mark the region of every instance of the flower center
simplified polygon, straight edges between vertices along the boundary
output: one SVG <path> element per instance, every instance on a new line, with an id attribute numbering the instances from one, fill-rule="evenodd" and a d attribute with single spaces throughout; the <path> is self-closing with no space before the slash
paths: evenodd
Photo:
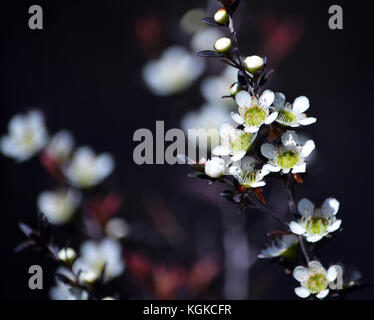
<path id="1" fill-rule="evenodd" d="M 282 109 L 278 111 L 278 114 L 277 121 L 283 124 L 292 124 L 296 123 L 297 118 L 296 117 L 292 112 L 287 110 Z"/>
<path id="2" fill-rule="evenodd" d="M 252 107 L 245 112 L 244 119 L 246 124 L 250 126 L 259 127 L 265 121 L 266 117 L 266 111 L 258 106 L 257 105 Z"/>
<path id="3" fill-rule="evenodd" d="M 232 142 L 232 148 L 233 152 L 246 151 L 249 149 L 252 143 L 253 137 L 253 135 L 249 133 L 245 133 L 240 135 Z"/>
<path id="4" fill-rule="evenodd" d="M 328 225 L 328 221 L 326 219 L 319 217 L 310 217 L 306 224 L 306 229 L 308 233 L 315 235 L 322 235 L 326 233 Z"/>
<path id="5" fill-rule="evenodd" d="M 317 273 L 310 275 L 306 285 L 309 291 L 313 294 L 319 293 L 321 291 L 326 289 L 328 285 L 328 280 L 325 274 L 321 273 Z"/>
<path id="6" fill-rule="evenodd" d="M 244 187 L 250 188 L 252 184 L 256 182 L 257 180 L 257 172 L 255 169 L 254 171 L 250 171 L 244 172 L 243 176 L 242 174 L 243 183 L 240 185 L 246 186 Z"/>
<path id="7" fill-rule="evenodd" d="M 277 165 L 281 167 L 283 169 L 289 169 L 296 165 L 298 163 L 299 159 L 299 155 L 297 152 L 293 151 L 285 151 L 278 156 L 276 160 Z"/>

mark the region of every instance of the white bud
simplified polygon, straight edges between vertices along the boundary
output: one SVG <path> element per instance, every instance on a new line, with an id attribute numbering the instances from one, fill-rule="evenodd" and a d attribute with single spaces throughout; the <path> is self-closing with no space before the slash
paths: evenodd
<path id="1" fill-rule="evenodd" d="M 218 178 L 224 174 L 226 168 L 225 163 L 225 161 L 221 158 L 217 157 L 213 157 L 213 158 L 207 161 L 205 165 L 205 174 L 212 178 Z"/>
<path id="2" fill-rule="evenodd" d="M 90 271 L 82 271 L 79 276 L 79 278 L 80 282 L 84 284 L 89 286 L 94 284 L 98 279 L 98 275 L 94 272 Z"/>
<path id="3" fill-rule="evenodd" d="M 230 92 L 232 96 L 236 96 L 235 95 L 242 90 L 241 86 L 239 82 L 236 82 L 230 86 Z"/>
<path id="4" fill-rule="evenodd" d="M 217 52 L 222 53 L 226 53 L 230 52 L 230 51 L 232 47 L 232 43 L 231 39 L 226 37 L 222 37 L 215 42 L 214 47 Z"/>
<path id="5" fill-rule="evenodd" d="M 223 25 L 227 25 L 229 21 L 228 14 L 227 10 L 224 8 L 218 9 L 214 16 L 214 20 L 219 24 Z"/>
<path id="6" fill-rule="evenodd" d="M 74 249 L 70 248 L 62 248 L 58 253 L 58 258 L 62 261 L 70 264 L 76 259 L 77 255 Z"/>
<path id="7" fill-rule="evenodd" d="M 264 65 L 264 59 L 258 56 L 255 55 L 247 57 L 244 61 L 244 66 L 246 70 L 252 74 L 256 73 L 258 71 L 263 69 Z"/>

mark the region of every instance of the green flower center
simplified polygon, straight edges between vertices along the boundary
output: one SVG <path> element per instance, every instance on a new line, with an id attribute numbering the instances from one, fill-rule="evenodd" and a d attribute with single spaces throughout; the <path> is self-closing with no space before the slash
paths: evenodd
<path id="1" fill-rule="evenodd" d="M 282 109 L 278 111 L 277 123 L 278 122 L 279 122 L 283 124 L 293 124 L 296 122 L 297 118 L 292 112 L 287 110 Z"/>
<path id="2" fill-rule="evenodd" d="M 326 219 L 319 217 L 310 217 L 306 224 L 306 229 L 308 233 L 315 235 L 322 235 L 326 233 L 328 225 L 328 221 Z"/>
<path id="3" fill-rule="evenodd" d="M 245 123 L 249 126 L 259 127 L 265 120 L 267 115 L 265 110 L 257 106 L 255 106 L 250 108 L 245 112 L 244 117 L 244 119 Z"/>
<path id="4" fill-rule="evenodd" d="M 246 151 L 250 148 L 252 143 L 253 137 L 253 135 L 249 133 L 244 133 L 237 137 L 232 143 L 232 148 L 233 152 Z"/>
<path id="5" fill-rule="evenodd" d="M 313 294 L 319 293 L 321 291 L 326 289 L 329 283 L 327 278 L 325 274 L 321 273 L 317 273 L 310 275 L 306 285 L 309 291 Z"/>
<path id="6" fill-rule="evenodd" d="M 276 161 L 277 165 L 281 167 L 283 169 L 289 169 L 296 165 L 298 163 L 299 159 L 299 155 L 297 152 L 293 151 L 285 151 L 277 157 Z"/>
<path id="7" fill-rule="evenodd" d="M 257 173 L 255 169 L 254 171 L 248 172 L 246 172 L 242 175 L 243 183 L 240 184 L 248 188 L 251 188 L 251 184 L 255 183 L 257 180 Z"/>

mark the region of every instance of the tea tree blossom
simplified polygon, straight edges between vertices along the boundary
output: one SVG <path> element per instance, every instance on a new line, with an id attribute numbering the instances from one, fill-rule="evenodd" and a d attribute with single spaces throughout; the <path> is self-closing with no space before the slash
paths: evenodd
<path id="1" fill-rule="evenodd" d="M 37 204 L 39 211 L 45 215 L 50 223 L 58 225 L 64 224 L 70 221 L 72 218 L 81 201 L 81 196 L 80 192 L 72 189 L 67 190 L 49 191 L 44 191 L 39 195 L 37 200 Z"/>
<path id="2" fill-rule="evenodd" d="M 274 258 L 280 256 L 287 256 L 287 253 L 294 247 L 295 247 L 298 242 L 298 240 L 296 236 L 286 234 L 273 240 L 267 248 L 261 251 L 261 252 L 258 256 L 258 258 Z"/>
<path id="3" fill-rule="evenodd" d="M 307 117 L 304 112 L 310 107 L 309 99 L 305 96 L 301 96 L 295 99 L 292 105 L 289 102 L 285 103 L 285 95 L 281 93 L 275 93 L 274 106 L 275 110 L 277 110 L 278 114 L 276 121 L 281 124 L 286 126 L 293 127 L 297 127 L 301 125 L 306 126 L 315 123 L 317 119 L 313 117 Z"/>
<path id="4" fill-rule="evenodd" d="M 155 95 L 165 96 L 175 94 L 186 89 L 201 75 L 205 68 L 204 62 L 200 59 L 192 54 L 182 47 L 176 46 L 172 46 L 165 51 L 160 59 L 148 63 L 143 70 L 143 77 L 145 82 Z"/>
<path id="5" fill-rule="evenodd" d="M 224 159 L 218 157 L 214 157 L 211 159 L 206 161 L 205 166 L 205 174 L 212 178 L 218 178 L 222 176 L 225 172 L 226 168 L 226 164 Z"/>
<path id="6" fill-rule="evenodd" d="M 261 187 L 266 185 L 263 179 L 270 172 L 263 169 L 256 169 L 255 167 L 256 161 L 253 157 L 247 156 L 239 161 L 234 163 L 229 169 L 230 174 L 232 174 L 239 183 L 241 185 L 247 188 L 256 188 Z"/>
<path id="7" fill-rule="evenodd" d="M 106 238 L 98 242 L 92 241 L 90 240 L 83 243 L 80 250 L 80 257 L 74 262 L 73 269 L 76 273 L 80 270 L 88 276 L 87 273 L 92 273 L 98 277 L 99 277 L 105 265 L 104 281 L 107 281 L 120 275 L 125 268 L 122 256 L 122 249 L 120 244 L 116 241 L 110 238 Z"/>
<path id="8" fill-rule="evenodd" d="M 274 100 L 274 94 L 271 90 L 266 90 L 259 98 L 253 97 L 246 91 L 242 91 L 236 94 L 235 98 L 236 102 L 239 106 L 238 113 L 231 113 L 232 119 L 237 123 L 244 126 L 245 132 L 256 133 L 263 124 L 269 124 L 274 122 L 278 115 L 277 111 L 270 114 L 270 106 Z"/>
<path id="9" fill-rule="evenodd" d="M 237 161 L 243 158 L 250 149 L 252 144 L 256 137 L 256 134 L 254 134 L 233 128 L 230 124 L 225 123 L 220 126 L 219 133 L 220 131 L 221 144 L 213 149 L 213 154 L 217 156 L 230 156 L 232 161 Z"/>
<path id="10" fill-rule="evenodd" d="M 44 122 L 44 118 L 41 112 L 37 110 L 32 110 L 25 114 L 16 114 L 10 121 L 8 127 L 8 135 L 2 137 L 0 141 L 0 149 L 3 154 L 20 162 L 25 161 L 29 159 L 42 150 L 48 141 L 48 134 Z"/>
<path id="11" fill-rule="evenodd" d="M 79 147 L 75 152 L 71 161 L 65 166 L 63 170 L 65 175 L 68 179 L 72 185 L 84 189 L 93 187 L 97 185 L 110 175 L 114 168 L 114 160 L 112 156 L 108 153 L 104 153 L 99 155 L 95 155 L 94 151 L 88 147 Z"/>
<path id="12" fill-rule="evenodd" d="M 322 299 L 328 295 L 329 291 L 328 284 L 337 278 L 339 266 L 335 265 L 332 266 L 326 271 L 319 261 L 311 261 L 308 265 L 308 267 L 299 266 L 294 269 L 293 275 L 296 280 L 300 282 L 301 286 L 296 288 L 295 289 L 295 294 L 302 298 L 308 298 L 311 294 L 315 294 L 317 298 Z"/>
<path id="13" fill-rule="evenodd" d="M 294 131 L 286 131 L 281 137 L 281 145 L 275 146 L 271 144 L 266 143 L 261 146 L 261 152 L 263 156 L 269 159 L 268 164 L 264 165 L 264 169 L 273 172 L 277 172 L 282 171 L 282 173 L 286 174 L 290 172 L 295 173 L 303 173 L 306 171 L 306 167 L 305 158 L 309 156 L 311 152 L 315 149 L 315 145 L 313 140 L 308 140 L 303 146 L 299 141 L 298 137 Z"/>
<path id="14" fill-rule="evenodd" d="M 264 63 L 265 65 L 264 59 L 258 56 L 254 55 L 246 58 L 245 59 L 243 63 L 243 64 L 245 68 L 249 73 L 254 74 L 258 71 L 262 70 L 264 67 Z"/>
<path id="15" fill-rule="evenodd" d="M 67 284 L 63 283 L 59 281 L 56 281 L 56 286 L 52 287 L 49 292 L 49 294 L 52 300 L 88 300 L 89 297 L 87 292 L 84 290 L 78 287 L 73 287 Z M 72 275 L 70 271 L 63 267 L 59 267 L 56 272 L 56 273 L 61 274 L 67 277 L 68 279 L 73 280 L 73 279 Z"/>
<path id="16" fill-rule="evenodd" d="M 55 134 L 47 146 L 45 150 L 46 153 L 55 160 L 62 163 L 66 161 L 70 155 L 73 149 L 74 145 L 74 140 L 72 134 L 67 130 L 63 130 Z"/>
<path id="17" fill-rule="evenodd" d="M 336 215 L 339 209 L 339 202 L 333 198 L 329 198 L 325 200 L 321 208 L 315 208 L 314 204 L 309 200 L 304 198 L 298 204 L 298 211 L 302 217 L 300 220 L 290 222 L 290 228 L 293 233 L 304 236 L 308 242 L 316 242 L 320 240 L 325 236 L 339 229 L 342 221 L 340 219 L 336 219 Z"/>

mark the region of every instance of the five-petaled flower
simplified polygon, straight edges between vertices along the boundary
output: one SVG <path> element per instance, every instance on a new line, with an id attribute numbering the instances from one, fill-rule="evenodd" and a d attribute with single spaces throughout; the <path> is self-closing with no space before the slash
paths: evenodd
<path id="1" fill-rule="evenodd" d="M 309 199 L 302 199 L 298 204 L 298 210 L 302 218 L 297 221 L 292 221 L 289 226 L 291 231 L 296 234 L 305 236 L 308 242 L 316 242 L 318 241 L 328 234 L 333 232 L 339 229 L 342 221 L 340 219 L 336 219 L 336 215 L 339 209 L 339 201 L 333 198 L 327 198 L 324 202 L 321 208 L 315 208 L 314 204 Z"/>
<path id="2" fill-rule="evenodd" d="M 317 119 L 313 117 L 307 117 L 304 112 L 309 108 L 310 104 L 308 98 L 304 96 L 301 96 L 295 99 L 293 104 L 286 102 L 284 94 L 277 92 L 275 96 L 273 104 L 275 109 L 278 113 L 278 118 L 277 116 L 276 122 L 286 126 L 293 127 L 297 127 L 301 125 L 306 126 L 315 123 Z"/>
<path id="3" fill-rule="evenodd" d="M 339 266 L 335 265 L 332 266 L 326 271 L 319 261 L 312 261 L 308 263 L 308 267 L 299 266 L 294 269 L 293 275 L 296 280 L 300 282 L 301 287 L 295 288 L 295 294 L 302 298 L 306 298 L 310 296 L 310 294 L 316 294 L 316 298 L 323 299 L 328 295 L 329 291 L 329 283 L 333 281 L 337 278 Z"/>
<path id="4" fill-rule="evenodd" d="M 261 146 L 261 152 L 263 156 L 269 159 L 268 164 L 264 165 L 264 169 L 273 172 L 278 172 L 282 170 L 282 173 L 287 174 L 292 170 L 292 173 L 303 173 L 306 171 L 306 167 L 305 158 L 309 156 L 311 152 L 315 149 L 315 145 L 313 140 L 306 141 L 304 145 L 300 144 L 298 137 L 294 131 L 287 130 L 281 137 L 282 144 L 277 146 L 271 145 L 273 144 L 266 143 Z"/>
<path id="5" fill-rule="evenodd" d="M 269 90 L 265 90 L 259 98 L 251 96 L 247 91 L 241 91 L 235 95 L 235 100 L 239 107 L 238 109 L 239 113 L 232 112 L 231 115 L 233 120 L 240 125 L 243 125 L 245 132 L 256 133 L 263 124 L 269 124 L 275 121 L 278 115 L 277 111 L 270 114 L 270 107 L 274 100 L 274 93 Z"/>

